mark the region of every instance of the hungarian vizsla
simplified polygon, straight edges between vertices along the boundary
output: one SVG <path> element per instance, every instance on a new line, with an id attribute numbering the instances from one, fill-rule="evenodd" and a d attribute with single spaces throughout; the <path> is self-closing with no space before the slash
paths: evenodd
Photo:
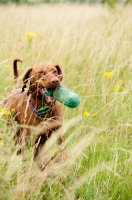
<path id="1" fill-rule="evenodd" d="M 14 137 L 16 143 L 19 143 L 20 147 L 19 153 L 21 152 L 24 156 L 24 146 L 30 142 L 31 135 L 34 139 L 35 148 L 34 157 L 36 161 L 42 147 L 45 143 L 47 139 L 51 136 L 51 134 L 62 126 L 63 118 L 61 110 L 58 104 L 54 98 L 47 95 L 46 89 L 53 88 L 57 88 L 62 80 L 63 76 L 61 69 L 58 65 L 47 64 L 43 64 L 38 64 L 27 70 L 23 78 L 23 86 L 16 89 L 7 96 L 4 102 L 6 104 L 6 108 L 10 110 L 15 109 L 15 120 L 19 125 L 18 129 Z M 16 85 L 18 81 L 18 76 L 17 63 L 22 61 L 16 58 L 13 63 L 14 75 L 15 83 Z M 58 142 L 60 145 L 64 144 L 64 137 L 59 135 Z M 42 167 L 39 160 L 38 165 Z M 28 89 L 26 86 L 28 83 Z"/>

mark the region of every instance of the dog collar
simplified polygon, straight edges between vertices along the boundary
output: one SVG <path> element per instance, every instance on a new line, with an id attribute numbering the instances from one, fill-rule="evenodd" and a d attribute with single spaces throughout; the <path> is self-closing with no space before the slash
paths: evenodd
<path id="1" fill-rule="evenodd" d="M 42 107 L 40 109 L 36 109 L 32 103 L 30 99 L 29 101 L 29 105 L 32 111 L 36 113 L 37 117 L 42 118 L 46 117 L 47 114 L 51 112 L 53 107 L 54 107 L 55 103 L 55 99 L 53 97 L 49 96 L 48 95 L 47 91 L 45 90 L 44 94 L 42 96 Z M 45 98 L 48 98 L 46 97 L 50 98 L 51 102 L 52 102 L 50 106 L 44 105 Z M 30 94 L 29 90 L 27 94 L 29 97 L 29 92 Z"/>
<path id="2" fill-rule="evenodd" d="M 40 118 L 44 118 L 48 112 L 49 113 L 52 109 L 52 107 L 46 106 L 42 107 L 39 109 L 38 110 L 36 109 L 35 108 L 32 103 L 33 102 L 29 101 L 29 105 L 32 111 L 36 113 L 36 116 Z"/>

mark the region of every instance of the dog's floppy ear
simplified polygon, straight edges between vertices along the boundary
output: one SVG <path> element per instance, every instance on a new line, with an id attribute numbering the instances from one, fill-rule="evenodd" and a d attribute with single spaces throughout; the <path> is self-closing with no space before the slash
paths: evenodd
<path id="1" fill-rule="evenodd" d="M 31 74 L 31 72 L 33 68 L 29 68 L 31 69 L 28 69 L 23 78 L 23 83 L 27 83 L 29 78 Z"/>
<path id="2" fill-rule="evenodd" d="M 31 68 L 29 69 L 28 69 L 23 78 L 23 82 L 22 93 L 26 87 L 26 82 L 27 84 L 29 77 L 30 79 L 32 68 Z"/>
<path id="3" fill-rule="evenodd" d="M 62 71 L 59 65 L 55 65 L 56 68 L 58 72 L 59 76 L 57 77 L 61 80 L 59 81 L 62 81 L 63 77 Z"/>

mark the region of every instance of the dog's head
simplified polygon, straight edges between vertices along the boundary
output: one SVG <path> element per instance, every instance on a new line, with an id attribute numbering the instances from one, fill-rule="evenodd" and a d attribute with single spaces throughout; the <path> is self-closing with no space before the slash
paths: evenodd
<path id="1" fill-rule="evenodd" d="M 63 78 L 63 75 L 61 70 L 59 66 L 60 65 L 43 64 L 40 64 L 36 65 L 32 68 L 28 69 L 23 78 L 23 82 L 25 87 L 29 79 L 30 83 L 30 89 L 33 91 L 43 88 L 55 88 L 59 85 Z"/>

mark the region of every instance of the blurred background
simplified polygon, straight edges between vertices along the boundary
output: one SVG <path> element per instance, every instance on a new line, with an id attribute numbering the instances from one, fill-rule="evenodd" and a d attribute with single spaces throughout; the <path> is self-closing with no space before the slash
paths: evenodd
<path id="1" fill-rule="evenodd" d="M 99 3 L 103 4 L 107 4 L 111 7 L 113 7 L 115 4 L 120 3 L 125 4 L 123 5 L 131 4 L 132 2 L 132 0 L 0 0 L 0 3 L 3 4 L 11 3 L 12 2 L 18 4 L 24 4 L 22 3 L 30 4 L 45 3 L 64 3 L 68 2 L 73 3 L 81 3 L 94 4 Z"/>
<path id="2" fill-rule="evenodd" d="M 132 96 L 132 0 L 22 0 L 0 0 L 0 104 L 0 200 L 132 200 Z M 60 65 L 64 75 L 63 85 L 79 95 L 81 102 L 77 108 L 71 109 L 60 103 L 63 112 L 64 118 L 63 134 L 65 134 L 68 157 L 65 163 L 52 163 L 42 173 L 38 168 L 33 161 L 33 147 L 31 144 L 26 150 L 26 157 L 24 161 L 16 153 L 19 147 L 14 145 L 13 136 L 17 128 L 17 125 L 12 117 L 12 125 L 7 127 L 7 124 L 10 114 L 3 106 L 2 101 L 14 86 L 14 82 L 12 66 L 14 58 L 20 58 L 23 62 L 18 64 L 18 68 L 21 84 L 24 73 L 36 63 L 49 62 Z M 46 144 L 46 152 L 49 158 L 53 155 L 58 155 L 59 148 L 53 136 Z"/>

